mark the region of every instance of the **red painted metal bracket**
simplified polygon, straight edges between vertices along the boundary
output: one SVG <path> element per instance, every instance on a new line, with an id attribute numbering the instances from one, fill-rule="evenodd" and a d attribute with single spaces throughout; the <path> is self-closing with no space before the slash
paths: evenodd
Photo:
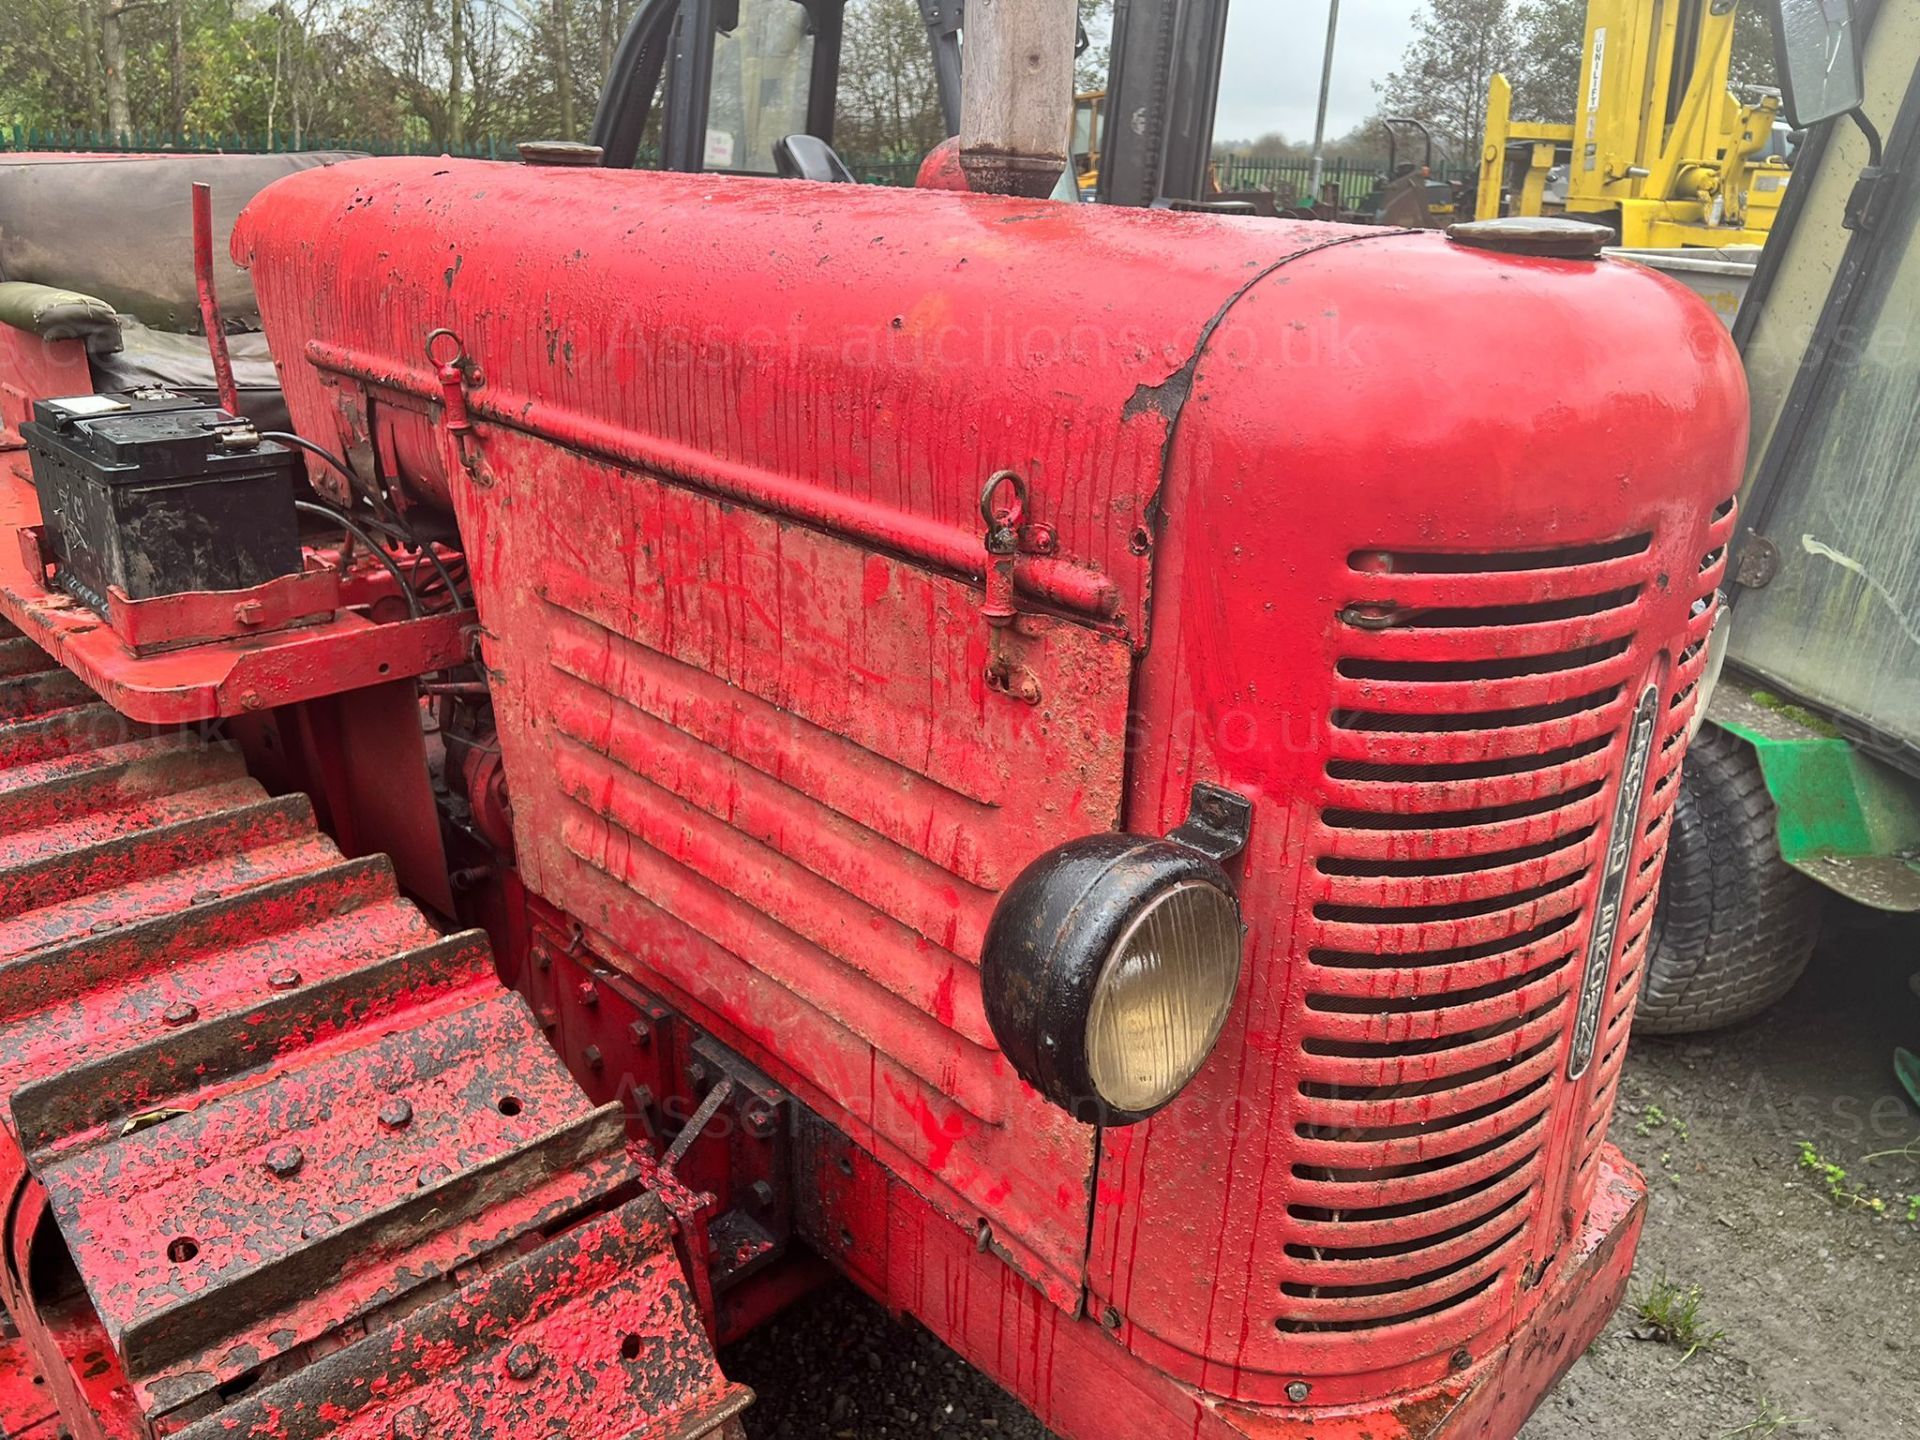
<path id="1" fill-rule="evenodd" d="M 115 628 L 69 597 L 47 589 L 29 533 L 41 524 L 37 495 L 26 481 L 0 474 L 0 535 L 14 531 L 15 543 L 0 544 L 0 615 L 51 654 L 128 719 L 147 724 L 187 724 L 237 716 L 456 666 L 469 660 L 474 615 L 462 612 L 380 624 L 349 609 L 315 623 L 265 634 L 248 634 L 145 655 L 136 652 Z M 290 615 L 312 600 L 301 584 L 323 584 L 298 577 L 285 593 L 206 596 L 142 603 L 122 617 L 132 644 L 153 648 L 178 644 L 182 635 L 206 631 L 224 612 L 227 623 L 245 628 L 238 610 L 251 602 Z"/>
<path id="2" fill-rule="evenodd" d="M 247 590 L 194 592 L 142 600 L 131 599 L 117 586 L 107 594 L 109 625 L 137 655 L 143 656 L 181 647 L 264 635 L 330 620 L 341 606 L 340 576 L 329 568 L 315 568 L 298 575 L 282 576 Z"/>

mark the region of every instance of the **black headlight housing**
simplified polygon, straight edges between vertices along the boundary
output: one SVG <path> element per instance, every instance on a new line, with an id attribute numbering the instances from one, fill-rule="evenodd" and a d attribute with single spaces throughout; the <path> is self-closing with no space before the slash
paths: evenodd
<path id="1" fill-rule="evenodd" d="M 1085 1124 L 1135 1124 L 1172 1102 L 1208 1059 L 1226 1020 L 1240 976 L 1244 936 L 1235 889 L 1222 863 L 1244 848 L 1251 807 L 1244 798 L 1214 786 L 1200 786 L 1189 821 L 1166 839 L 1107 833 L 1072 841 L 1035 860 L 1002 895 L 988 930 L 981 964 L 986 1012 L 998 1043 L 1023 1079 Z"/>

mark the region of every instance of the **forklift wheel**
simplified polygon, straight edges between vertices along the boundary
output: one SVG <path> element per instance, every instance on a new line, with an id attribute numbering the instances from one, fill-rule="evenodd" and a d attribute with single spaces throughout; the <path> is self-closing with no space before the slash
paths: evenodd
<path id="1" fill-rule="evenodd" d="M 1687 1034 L 1721 1027 L 1754 1017 L 1785 995 L 1806 969 L 1816 941 L 1824 890 L 1781 860 L 1776 839 L 1776 812 L 1756 759 L 1747 743 L 1709 724 L 1693 743 L 1684 771 L 1652 934 L 1648 970 L 1638 1005 L 1636 1028 L 1643 1034 Z"/>

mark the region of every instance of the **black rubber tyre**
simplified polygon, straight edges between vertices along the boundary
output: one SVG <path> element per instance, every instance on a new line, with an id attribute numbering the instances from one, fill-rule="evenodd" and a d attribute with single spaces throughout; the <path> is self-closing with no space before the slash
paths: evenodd
<path id="1" fill-rule="evenodd" d="M 1636 1019 L 1640 1033 L 1687 1034 L 1725 1026 L 1756 1016 L 1784 996 L 1805 972 L 1817 938 L 1824 890 L 1781 860 L 1776 839 L 1776 811 L 1750 746 L 1728 733 L 1707 725 L 1691 747 L 1682 778 Z"/>

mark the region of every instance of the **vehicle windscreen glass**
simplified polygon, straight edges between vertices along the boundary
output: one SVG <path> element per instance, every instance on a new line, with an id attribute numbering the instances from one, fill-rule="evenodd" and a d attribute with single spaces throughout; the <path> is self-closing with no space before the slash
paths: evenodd
<path id="1" fill-rule="evenodd" d="M 730 34 L 721 34 L 716 40 L 705 157 L 706 169 L 763 174 L 775 174 L 774 146 L 785 136 L 807 131 L 814 44 L 807 9 L 796 0 L 740 0 L 740 25 Z"/>
<path id="2" fill-rule="evenodd" d="M 1830 354 L 1793 466 L 1765 528 L 1781 552 L 1779 571 L 1767 587 L 1749 592 L 1740 603 L 1731 641 L 1734 661 L 1824 706 L 1869 725 L 1890 741 L 1920 750 L 1920 548 L 1913 539 L 1920 526 L 1920 184 L 1907 182 L 1878 229 L 1885 238 L 1846 332 Z"/>

